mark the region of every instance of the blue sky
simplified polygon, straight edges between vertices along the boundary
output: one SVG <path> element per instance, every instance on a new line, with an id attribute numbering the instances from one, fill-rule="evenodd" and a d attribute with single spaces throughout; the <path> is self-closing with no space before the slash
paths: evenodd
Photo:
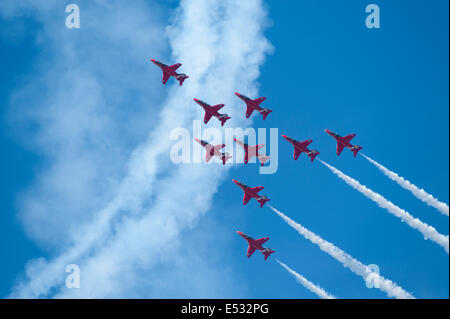
<path id="1" fill-rule="evenodd" d="M 444 234 L 449 234 L 449 220 L 392 182 L 362 157 L 354 158 L 347 149 L 337 158 L 334 140 L 323 131 L 326 127 L 343 135 L 357 133 L 354 142 L 364 147 L 363 152 L 445 202 L 449 203 L 448 42 L 448 3 L 444 1 L 377 1 L 381 11 L 381 28 L 377 30 L 364 27 L 367 1 L 337 2 L 331 1 L 298 1 L 280 4 L 275 1 L 264 2 L 270 22 L 263 33 L 275 49 L 260 67 L 259 94 L 268 98 L 264 104 L 273 110 L 264 123 L 259 115 L 253 115 L 253 127 L 277 127 L 279 132 L 301 140 L 314 139 L 312 147 L 321 152 L 321 158 L 385 197 Z M 157 267 L 161 283 L 155 284 L 154 271 L 138 270 L 148 278 L 141 286 L 123 290 L 121 297 L 156 296 L 142 291 L 153 285 L 167 289 L 160 295 L 172 297 L 207 296 L 215 287 L 191 286 L 198 291 L 187 289 L 199 268 L 214 279 L 210 283 L 225 287 L 217 296 L 259 298 L 315 298 L 313 294 L 301 286 L 271 258 L 266 262 L 257 252 L 250 260 L 245 256 L 246 244 L 234 231 L 240 230 L 256 238 L 270 236 L 267 246 L 277 251 L 273 256 L 339 298 L 385 298 L 386 294 L 376 289 L 368 289 L 360 278 L 296 233 L 268 208 L 260 209 L 254 201 L 242 207 L 242 193 L 230 180 L 234 178 L 252 186 L 263 185 L 272 205 L 290 217 L 366 264 L 377 264 L 384 275 L 418 298 L 449 298 L 449 259 L 444 250 L 348 186 L 317 161 L 311 164 L 304 155 L 294 162 L 291 144 L 279 138 L 279 169 L 275 175 L 259 175 L 256 164 L 236 166 L 220 177 L 220 182 L 207 211 L 190 226 L 180 231 L 177 241 L 188 247 L 181 269 L 162 258 Z M 7 296 L 16 282 L 22 277 L 28 260 L 42 257 L 50 259 L 66 248 L 51 238 L 43 236 L 29 224 L 35 221 L 22 211 L 23 193 L 34 189 L 43 171 L 53 164 L 45 150 L 45 135 L 37 141 L 33 137 L 33 122 L 15 113 L 24 111 L 11 102 L 17 91 L 29 84 L 42 65 L 52 64 L 52 48 L 34 39 L 43 31 L 42 22 L 30 15 L 2 19 L 0 14 L 0 28 L 14 31 L 0 33 L 2 129 L 0 139 L 3 150 L 1 194 L 4 209 L 0 217 L 0 256 L 2 260 L 0 283 L 0 295 Z M 136 80 L 148 79 L 146 96 L 161 104 L 176 87 L 161 87 L 159 70 L 149 66 Z M 128 153 L 143 140 L 149 127 L 141 123 L 115 146 Z M 177 1 L 154 5 L 157 31 L 171 23 Z M 166 36 L 156 34 L 157 48 L 141 59 L 156 58 L 169 62 L 172 54 Z M 139 89 L 126 93 L 123 99 L 127 104 L 142 100 Z M 176 189 L 171 197 L 175 199 L 183 195 L 184 189 Z M 115 114 L 110 121 L 119 121 L 126 113 Z M 242 90 L 237 81 L 229 95 Z M 143 114 L 153 126 L 152 112 Z M 134 80 L 137 66 L 126 78 Z M 65 18 L 64 8 L 56 16 L 61 20 Z M 120 167 L 111 162 L 111 170 Z M 46 126 L 45 117 L 39 123 Z M 87 53 L 96 54 L 92 47 Z"/>

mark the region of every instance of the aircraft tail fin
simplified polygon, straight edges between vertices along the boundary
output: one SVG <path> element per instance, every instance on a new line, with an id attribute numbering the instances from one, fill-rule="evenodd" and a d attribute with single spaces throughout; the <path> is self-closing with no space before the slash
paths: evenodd
<path id="1" fill-rule="evenodd" d="M 358 145 L 354 145 L 351 150 L 353 151 L 354 156 L 355 158 L 357 154 L 362 148 L 362 147 Z"/>
<path id="2" fill-rule="evenodd" d="M 316 156 L 318 156 L 320 153 L 318 151 L 314 150 L 312 151 L 307 155 L 311 158 L 311 162 L 313 162 Z"/>
<path id="3" fill-rule="evenodd" d="M 261 166 L 265 166 L 263 165 L 270 160 L 270 156 L 268 156 L 264 154 L 261 154 L 257 156 L 261 164 Z"/>
<path id="4" fill-rule="evenodd" d="M 227 152 L 223 153 L 222 154 L 222 158 L 221 156 L 222 160 L 224 166 L 225 164 L 226 163 L 228 159 L 232 158 L 232 156 Z"/>
<path id="5" fill-rule="evenodd" d="M 185 74 L 179 74 L 177 77 L 178 82 L 179 80 L 179 84 L 181 87 L 185 79 L 189 78 L 190 77 Z"/>
<path id="6" fill-rule="evenodd" d="M 221 125 L 224 126 L 225 122 L 232 117 L 227 116 L 229 115 L 224 114 L 222 115 L 221 115 L 219 119 L 220 119 Z"/>
<path id="7" fill-rule="evenodd" d="M 264 260 L 267 260 L 270 255 L 276 251 L 269 249 L 263 252 L 264 258 Z"/>
<path id="8" fill-rule="evenodd" d="M 266 108 L 263 108 L 261 112 L 260 112 L 263 117 L 263 120 L 265 120 L 268 115 L 268 114 L 272 112 L 273 111 Z"/>
<path id="9" fill-rule="evenodd" d="M 270 201 L 270 199 L 265 196 L 261 196 L 257 201 L 260 203 L 260 207 L 262 208 L 266 202 Z"/>

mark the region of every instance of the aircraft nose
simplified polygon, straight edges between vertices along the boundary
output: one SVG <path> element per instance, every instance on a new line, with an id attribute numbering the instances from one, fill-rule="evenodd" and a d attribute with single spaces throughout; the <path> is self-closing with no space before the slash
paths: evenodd
<path id="1" fill-rule="evenodd" d="M 237 92 L 235 92 L 235 95 L 239 96 L 241 95 Z"/>
<path id="2" fill-rule="evenodd" d="M 281 136 L 284 138 L 286 138 L 286 135 L 282 134 Z"/>
<path id="3" fill-rule="evenodd" d="M 231 180 L 235 183 L 238 183 L 238 181 L 234 179 Z"/>

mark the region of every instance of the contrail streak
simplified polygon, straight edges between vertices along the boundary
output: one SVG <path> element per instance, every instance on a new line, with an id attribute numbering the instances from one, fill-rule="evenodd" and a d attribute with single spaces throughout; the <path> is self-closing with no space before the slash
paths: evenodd
<path id="1" fill-rule="evenodd" d="M 444 215 L 449 216 L 449 206 L 445 203 L 440 201 L 427 192 L 423 189 L 421 189 L 402 177 L 395 173 L 389 170 L 385 167 L 369 157 L 361 153 L 361 155 L 367 159 L 371 163 L 374 165 L 389 178 L 397 183 L 405 189 L 410 191 L 413 195 L 430 206 L 435 208 Z"/>
<path id="2" fill-rule="evenodd" d="M 283 267 L 291 274 L 292 274 L 299 283 L 322 299 L 335 299 L 337 298 L 328 293 L 322 288 L 314 284 L 298 273 L 291 269 L 285 264 L 276 259 L 277 262 Z"/>
<path id="3" fill-rule="evenodd" d="M 266 205 L 269 207 L 289 225 L 296 230 L 300 234 L 313 243 L 319 246 L 321 250 L 327 253 L 353 272 L 363 278 L 367 283 L 370 279 L 376 282 L 375 287 L 385 292 L 390 297 L 394 297 L 398 299 L 414 299 L 414 297 L 395 283 L 388 279 L 387 279 L 380 275 L 373 272 L 370 268 L 354 258 L 342 250 L 294 221 L 273 207 L 268 204 Z"/>
<path id="4" fill-rule="evenodd" d="M 447 253 L 449 253 L 449 237 L 441 234 L 433 227 L 414 217 L 406 211 L 402 209 L 383 197 L 383 196 L 362 185 L 354 179 L 346 175 L 337 169 L 323 161 L 319 159 L 319 161 L 331 170 L 335 174 L 345 182 L 368 198 L 377 203 L 380 207 L 384 208 L 389 212 L 408 224 L 411 227 L 421 232 L 426 239 L 430 239 L 444 248 Z"/>

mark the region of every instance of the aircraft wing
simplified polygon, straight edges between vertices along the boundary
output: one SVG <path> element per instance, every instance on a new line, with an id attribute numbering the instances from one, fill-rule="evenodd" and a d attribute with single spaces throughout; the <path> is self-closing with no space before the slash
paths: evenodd
<path id="1" fill-rule="evenodd" d="M 337 155 L 340 155 L 345 146 L 343 144 L 339 143 L 337 143 L 337 147 L 336 151 Z"/>
<path id="2" fill-rule="evenodd" d="M 253 247 L 249 245 L 248 248 L 247 252 L 247 256 L 248 258 L 253 254 L 256 249 L 256 248 Z"/>
<path id="3" fill-rule="evenodd" d="M 211 111 L 217 111 L 215 112 L 219 111 L 223 106 L 224 108 L 224 104 L 220 104 L 212 106 L 209 107 Z"/>
<path id="4" fill-rule="evenodd" d="M 301 153 L 301 150 L 297 148 L 294 148 L 294 160 L 297 160 Z"/>
<path id="5" fill-rule="evenodd" d="M 257 156 L 260 162 L 261 162 L 261 166 L 264 166 L 265 163 L 270 160 L 270 156 L 268 156 L 264 154 L 261 154 Z"/>
<path id="6" fill-rule="evenodd" d="M 207 124 L 211 118 L 212 116 L 213 115 L 207 112 L 205 112 L 204 119 L 204 123 Z"/>
<path id="7" fill-rule="evenodd" d="M 250 188 L 257 193 L 263 189 L 265 188 L 263 186 L 259 186 L 257 187 Z"/>
<path id="8" fill-rule="evenodd" d="M 171 66 L 167 67 L 170 69 L 172 70 L 170 71 L 176 71 L 181 65 L 181 63 L 176 63 L 178 64 L 175 64 Z"/>
<path id="9" fill-rule="evenodd" d="M 204 144 L 205 151 L 206 149 L 205 161 L 208 163 L 212 157 L 210 154 L 212 149 L 212 146 L 209 144 L 205 145 Z"/>
<path id="10" fill-rule="evenodd" d="M 205 161 L 208 163 L 212 157 L 209 151 L 207 151 L 205 157 Z"/>
<path id="11" fill-rule="evenodd" d="M 258 98 L 252 101 L 254 102 L 254 103 L 258 105 L 262 103 L 266 98 L 265 97 L 261 97 L 259 98 Z"/>
<path id="12" fill-rule="evenodd" d="M 270 239 L 267 237 L 263 238 L 257 239 L 254 241 L 258 244 L 262 245 Z"/>
<path id="13" fill-rule="evenodd" d="M 163 74 L 162 81 L 163 84 L 167 84 L 166 83 L 170 77 L 170 74 L 167 72 L 163 70 Z"/>
<path id="14" fill-rule="evenodd" d="M 313 141 L 311 140 L 307 140 L 300 142 L 300 145 L 304 147 L 306 147 L 310 145 Z"/>
<path id="15" fill-rule="evenodd" d="M 252 107 L 248 106 L 247 105 L 246 114 L 246 118 L 249 118 L 253 112 L 254 110 Z"/>
<path id="16" fill-rule="evenodd" d="M 214 148 L 214 154 L 220 154 L 218 155 L 222 154 L 219 152 L 224 146 L 225 148 L 225 144 L 218 144 L 220 145 L 216 145 L 212 148 Z"/>
<path id="17" fill-rule="evenodd" d="M 253 146 L 249 147 L 252 153 L 256 154 L 255 155 L 257 154 L 259 150 L 263 149 L 265 146 L 265 144 L 260 144 Z"/>
<path id="18" fill-rule="evenodd" d="M 243 203 L 245 206 L 251 198 L 251 196 L 249 194 L 245 193 L 244 192 Z"/>
<path id="19" fill-rule="evenodd" d="M 348 142 L 353 139 L 356 135 L 357 134 L 350 134 L 341 138 L 343 139 L 347 142 Z"/>
<path id="20" fill-rule="evenodd" d="M 245 146 L 243 142 L 239 140 L 235 139 L 234 139 L 236 143 L 240 145 L 241 147 L 245 148 Z"/>

